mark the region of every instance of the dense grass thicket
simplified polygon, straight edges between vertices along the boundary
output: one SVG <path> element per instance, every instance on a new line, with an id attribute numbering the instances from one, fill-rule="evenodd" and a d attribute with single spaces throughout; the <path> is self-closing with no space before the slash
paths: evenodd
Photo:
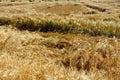
<path id="1" fill-rule="evenodd" d="M 44 32 L 50 32 L 67 33 L 83 34 L 87 34 L 93 36 L 98 36 L 115 37 L 120 38 L 120 27 L 119 23 L 120 25 L 119 19 L 115 21 L 113 20 L 115 19 L 106 18 L 102 20 L 98 20 L 84 19 L 73 19 L 75 20 L 61 18 L 60 22 L 59 20 L 55 20 L 55 18 L 52 20 L 48 18 L 50 18 L 48 15 L 47 19 L 37 18 L 33 19 L 29 17 L 23 16 L 19 16 L 21 17 L 0 17 L 0 25 L 11 25 L 16 27 L 21 30 L 37 31 Z M 63 19 L 64 21 L 61 20 Z"/>

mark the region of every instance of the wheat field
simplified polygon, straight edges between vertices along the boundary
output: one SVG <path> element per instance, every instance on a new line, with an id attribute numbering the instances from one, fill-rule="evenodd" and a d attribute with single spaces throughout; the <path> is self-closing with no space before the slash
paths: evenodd
<path id="1" fill-rule="evenodd" d="M 24 1 L 19 1 L 11 2 L 7 1 L 1 1 L 0 6 L 0 80 L 120 80 L 120 1 L 118 0 L 68 0 L 66 1 L 60 0 L 51 1 L 53 0 L 39 1 L 34 1 L 30 2 Z"/>

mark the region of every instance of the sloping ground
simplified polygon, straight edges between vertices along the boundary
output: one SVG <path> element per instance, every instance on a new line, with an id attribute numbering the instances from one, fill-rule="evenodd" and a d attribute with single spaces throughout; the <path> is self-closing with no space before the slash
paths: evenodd
<path id="1" fill-rule="evenodd" d="M 59 2 L 48 2 L 28 3 L 23 2 L 21 3 L 16 2 L 14 3 L 0 3 L 0 6 L 4 8 L 1 8 L 0 10 L 9 11 L 7 12 L 11 13 L 11 9 L 10 11 L 9 8 L 19 10 L 23 12 L 25 12 L 24 10 L 29 10 L 27 11 L 26 12 L 27 13 L 32 11 L 36 11 L 38 13 L 42 12 L 49 13 L 54 13 L 59 15 L 60 14 L 70 14 L 72 13 L 77 14 L 81 14 L 89 11 L 93 11 L 97 14 L 102 12 L 104 12 L 100 10 L 105 10 L 104 13 L 110 14 L 115 13 L 119 13 L 120 11 L 119 12 L 120 7 L 119 6 L 119 2 L 115 1 L 111 2 L 112 1 L 87 1 L 71 2 L 66 2 L 66 1 L 61 2 L 57 1 Z"/>
<path id="2" fill-rule="evenodd" d="M 67 14 L 65 15 L 69 14 L 68 15 L 72 13 L 81 13 L 85 11 L 87 11 L 86 7 L 85 7 L 81 4 L 80 3 L 76 4 L 78 3 L 74 4 L 70 3 L 65 4 L 61 4 L 59 3 L 53 6 L 49 6 L 45 9 L 43 9 L 44 12 L 48 12 L 58 14 L 58 15 L 63 14 Z M 39 9 L 39 8 L 35 10 L 41 11 Z"/>
<path id="3" fill-rule="evenodd" d="M 60 2 L 48 3 L 30 3 L 32 4 L 24 3 L 14 3 L 4 4 L 0 4 L 1 8 L 0 9 L 0 48 L 0 79 L 3 80 L 120 80 L 120 22 L 120 15 L 118 9 L 119 9 L 117 5 L 110 9 L 110 5 L 114 5 L 113 3 L 107 4 L 107 2 L 104 3 L 102 2 L 99 3 L 94 1 L 92 2 L 87 2 L 83 1 L 79 3 L 73 3 L 69 2 L 65 3 Z M 99 11 L 100 8 L 107 9 L 103 12 Z M 101 4 L 105 6 L 100 7 Z"/>

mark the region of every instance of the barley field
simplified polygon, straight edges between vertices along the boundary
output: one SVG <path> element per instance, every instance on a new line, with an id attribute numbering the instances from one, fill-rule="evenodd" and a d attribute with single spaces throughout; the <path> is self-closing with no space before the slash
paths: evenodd
<path id="1" fill-rule="evenodd" d="M 120 0 L 27 0 L 0 0 L 0 80 L 120 80 Z"/>

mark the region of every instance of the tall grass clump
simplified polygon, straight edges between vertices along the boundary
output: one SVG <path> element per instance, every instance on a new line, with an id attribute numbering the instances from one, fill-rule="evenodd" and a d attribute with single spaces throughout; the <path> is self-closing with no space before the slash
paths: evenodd
<path id="1" fill-rule="evenodd" d="M 101 36 L 112 37 L 116 37 L 120 38 L 120 30 L 119 23 L 116 23 L 116 24 L 112 22 L 110 22 L 96 21 L 84 20 L 80 22 L 81 26 L 79 28 L 78 32 L 83 34 L 87 34 L 93 36 Z"/>
<path id="2" fill-rule="evenodd" d="M 15 17 L 14 19 L 13 17 L 12 24 L 13 25 L 18 28 L 18 29 L 23 30 L 35 31 L 36 29 L 36 27 L 35 22 L 37 22 L 31 19 L 32 18 L 24 17 Z"/>
<path id="3" fill-rule="evenodd" d="M 73 32 L 76 25 L 74 24 L 61 22 L 56 21 L 52 21 L 46 20 L 48 21 L 41 21 L 38 26 L 39 26 L 40 30 L 40 31 L 45 32 L 50 32 L 50 31 L 54 32 L 65 33 L 69 33 Z"/>
<path id="4" fill-rule="evenodd" d="M 63 21 L 62 22 L 62 18 L 61 21 L 57 20 L 51 19 L 48 17 L 47 19 L 37 18 L 34 19 L 29 17 L 23 16 L 19 17 L 10 17 L 12 18 L 6 17 L 0 17 L 0 25 L 12 25 L 16 27 L 21 30 L 37 31 L 46 32 L 50 32 L 67 33 L 83 34 L 87 34 L 93 36 L 98 36 L 115 37 L 120 38 L 120 29 L 119 22 L 108 21 L 100 20 L 97 21 L 85 19 L 84 21 L 84 19 L 82 20 L 83 19 L 78 20 L 76 19 L 73 21 L 70 19 L 66 21 L 67 20 Z"/>
<path id="5" fill-rule="evenodd" d="M 3 24 L 8 25 L 12 25 L 16 27 L 21 30 L 37 31 L 46 32 L 53 32 L 66 33 L 73 32 L 76 25 L 74 23 L 70 23 L 69 21 L 69 23 L 61 22 L 50 20 L 46 20 L 38 19 L 40 20 L 36 19 L 32 19 L 28 17 L 13 17 L 12 19 L 10 18 L 0 18 L 1 20 L 1 25 L 5 25 Z"/>
<path id="6" fill-rule="evenodd" d="M 11 19 L 7 17 L 0 17 L 0 25 L 7 25 L 11 24 Z"/>
<path id="7" fill-rule="evenodd" d="M 102 40 L 97 41 L 99 42 L 92 44 L 94 45 L 90 44 L 85 43 L 87 44 L 83 44 L 88 46 L 85 46 L 88 47 L 87 49 L 84 49 L 85 47 L 83 48 L 80 48 L 81 45 L 82 47 L 82 45 L 78 43 L 73 46 L 73 47 L 77 46 L 77 49 L 75 50 L 70 48 L 70 50 L 68 50 L 68 56 L 65 56 L 62 60 L 62 64 L 67 68 L 76 68 L 78 70 L 84 70 L 88 72 L 96 70 L 103 71 L 105 71 L 105 74 L 108 75 L 111 80 L 118 80 L 119 78 L 120 71 L 119 73 L 120 63 L 119 65 L 120 58 L 119 56 L 115 56 L 119 54 L 118 52 L 117 54 L 117 51 L 118 47 L 114 47 L 114 45 L 118 44 L 120 43 L 118 43 L 113 40 L 110 41 L 106 39 L 104 41 L 104 39 Z"/>

